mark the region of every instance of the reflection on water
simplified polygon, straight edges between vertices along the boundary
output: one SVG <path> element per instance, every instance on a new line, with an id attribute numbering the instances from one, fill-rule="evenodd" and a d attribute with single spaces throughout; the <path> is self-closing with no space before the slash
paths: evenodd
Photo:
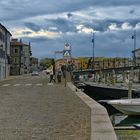
<path id="1" fill-rule="evenodd" d="M 123 116 L 125 115 L 117 116 L 115 113 L 114 116 L 115 118 L 116 116 L 115 120 L 115 124 L 116 122 L 115 126 L 128 126 L 126 127 L 130 126 L 130 127 L 134 125 L 132 124 L 140 124 L 140 116 Z M 127 130 L 117 130 L 115 131 L 118 138 L 118 140 L 140 140 L 140 130 L 129 130 L 125 129 Z"/>
<path id="2" fill-rule="evenodd" d="M 140 124 L 140 116 L 124 116 L 123 115 L 116 118 L 116 122 L 118 121 L 121 121 L 118 123 L 115 124 L 115 126 L 133 126 L 133 124 Z M 120 120 L 122 118 L 122 120 Z M 124 119 L 123 119 L 124 118 Z"/>
<path id="3" fill-rule="evenodd" d="M 127 116 L 120 114 L 115 114 L 113 115 L 110 116 L 111 123 L 112 121 L 113 126 L 117 126 L 124 120 L 128 117 L 129 116 Z"/>

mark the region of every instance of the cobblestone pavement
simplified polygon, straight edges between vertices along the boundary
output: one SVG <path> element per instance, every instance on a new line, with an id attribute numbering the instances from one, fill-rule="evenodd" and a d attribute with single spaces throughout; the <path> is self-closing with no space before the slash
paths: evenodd
<path id="1" fill-rule="evenodd" d="M 48 81 L 46 77 L 42 76 L 38 77 L 25 76 L 27 77 L 13 79 L 8 81 L 0 82 L 0 140 L 90 140 L 90 108 L 83 103 L 69 88 L 61 84 L 47 85 Z M 10 85 L 15 84 L 19 85 L 19 84 L 23 85 L 28 84 L 28 86 L 10 86 L 6 87 L 1 85 L 8 84 Z M 31 86 L 42 82 L 42 86 Z"/>

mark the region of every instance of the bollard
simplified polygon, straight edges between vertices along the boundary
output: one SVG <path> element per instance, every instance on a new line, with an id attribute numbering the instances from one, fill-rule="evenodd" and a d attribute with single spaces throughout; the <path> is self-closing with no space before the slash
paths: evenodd
<path id="1" fill-rule="evenodd" d="M 132 97 L 132 83 L 133 82 L 129 81 L 128 88 L 128 98 L 131 99 Z"/>
<path id="2" fill-rule="evenodd" d="M 107 84 L 107 73 L 104 73 L 105 80 L 105 84 Z"/>
<path id="3" fill-rule="evenodd" d="M 115 85 L 116 79 L 115 70 L 112 70 L 112 85 Z"/>
<path id="4" fill-rule="evenodd" d="M 128 90 L 128 98 L 131 99 L 132 97 L 132 85 L 134 77 L 134 70 L 132 66 L 130 73 L 129 79 Z"/>

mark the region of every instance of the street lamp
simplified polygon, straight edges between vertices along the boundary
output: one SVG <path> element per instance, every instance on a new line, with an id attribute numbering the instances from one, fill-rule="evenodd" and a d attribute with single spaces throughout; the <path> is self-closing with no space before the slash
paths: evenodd
<path id="1" fill-rule="evenodd" d="M 132 38 L 134 41 L 134 50 L 132 51 L 133 53 L 133 66 L 136 66 L 136 30 L 134 30 L 134 35 L 133 33 Z"/>
<path id="2" fill-rule="evenodd" d="M 93 49 L 92 60 L 93 58 L 92 65 L 92 69 L 94 69 L 94 65 L 95 61 L 94 58 L 95 60 L 94 51 L 94 32 L 93 35 L 92 41 L 93 45 Z"/>

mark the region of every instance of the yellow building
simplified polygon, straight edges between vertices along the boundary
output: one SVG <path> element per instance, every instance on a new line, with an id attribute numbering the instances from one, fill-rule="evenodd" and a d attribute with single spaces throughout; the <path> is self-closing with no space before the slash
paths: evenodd
<path id="1" fill-rule="evenodd" d="M 132 62 L 131 61 L 129 58 L 108 58 L 100 57 L 96 57 L 94 63 L 94 69 L 100 69 L 115 68 L 119 67 L 130 66 Z M 87 66 L 88 68 L 88 63 L 89 59 L 92 59 L 88 57 L 83 58 L 85 57 L 81 57 L 79 58 L 71 58 L 71 62 L 73 66 L 73 69 L 76 70 L 83 70 L 88 69 Z M 66 65 L 67 63 L 66 59 L 57 59 L 56 62 L 56 67 L 57 69 L 60 68 L 61 65 Z M 91 67 L 93 63 L 92 62 L 91 60 Z"/>

